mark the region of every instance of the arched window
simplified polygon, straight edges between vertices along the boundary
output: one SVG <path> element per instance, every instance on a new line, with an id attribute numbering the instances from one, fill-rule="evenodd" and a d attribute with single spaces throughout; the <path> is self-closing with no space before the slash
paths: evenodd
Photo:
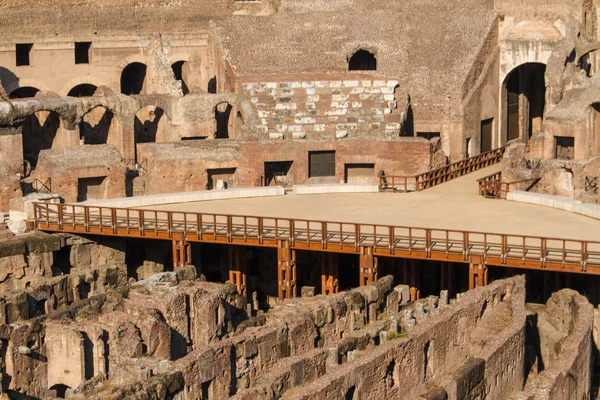
<path id="1" fill-rule="evenodd" d="M 134 95 L 142 93 L 144 89 L 146 77 L 146 72 L 147 68 L 145 64 L 135 62 L 126 66 L 123 70 L 121 76 L 121 93 L 128 95 Z"/>
<path id="2" fill-rule="evenodd" d="M 17 89 L 16 89 L 9 94 L 10 99 L 30 98 L 35 97 L 35 96 L 39 91 L 40 90 L 34 87 L 21 87 Z"/>
<path id="3" fill-rule="evenodd" d="M 84 144 L 94 145 L 97 144 L 113 144 L 118 146 L 119 128 L 119 122 L 112 112 L 101 106 L 98 106 L 87 113 L 82 119 L 80 126 L 80 137 L 84 140 Z"/>
<path id="4" fill-rule="evenodd" d="M 348 62 L 350 71 L 357 70 L 377 70 L 377 64 L 375 55 L 370 52 L 366 50 L 361 49 L 354 53 L 350 58 Z"/>
<path id="5" fill-rule="evenodd" d="M 69 91 L 68 96 L 73 97 L 92 97 L 97 89 L 98 88 L 94 85 L 90 84 L 81 84 L 76 86 Z"/>

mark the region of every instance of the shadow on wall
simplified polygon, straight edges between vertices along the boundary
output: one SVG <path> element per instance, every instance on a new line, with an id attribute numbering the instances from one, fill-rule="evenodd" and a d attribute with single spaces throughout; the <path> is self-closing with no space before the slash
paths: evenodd
<path id="1" fill-rule="evenodd" d="M 0 84 L 5 88 L 7 93 L 13 91 L 19 87 L 19 78 L 11 71 L 4 67 L 0 67 Z"/>

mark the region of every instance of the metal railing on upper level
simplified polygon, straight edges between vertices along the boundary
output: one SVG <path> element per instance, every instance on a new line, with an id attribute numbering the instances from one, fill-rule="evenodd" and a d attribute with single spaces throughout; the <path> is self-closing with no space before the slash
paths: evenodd
<path id="1" fill-rule="evenodd" d="M 495 164 L 501 161 L 506 148 L 502 147 L 497 149 L 472 157 L 452 163 L 446 166 L 428 171 L 414 176 L 387 176 L 383 175 L 379 177 L 379 192 L 389 191 L 398 192 L 420 191 L 449 181 Z"/>
<path id="2" fill-rule="evenodd" d="M 245 245 L 275 247 L 283 240 L 288 241 L 292 249 L 360 253 L 361 247 L 373 247 L 373 254 L 380 256 L 443 260 L 454 262 L 469 262 L 471 256 L 476 256 L 489 265 L 553 270 L 558 271 L 600 274 L 600 242 L 567 239 L 443 229 L 311 220 L 235 215 L 163 211 L 45 203 L 34 203 L 34 220 L 28 222 L 30 228 L 48 231 L 144 238 L 179 240 Z"/>

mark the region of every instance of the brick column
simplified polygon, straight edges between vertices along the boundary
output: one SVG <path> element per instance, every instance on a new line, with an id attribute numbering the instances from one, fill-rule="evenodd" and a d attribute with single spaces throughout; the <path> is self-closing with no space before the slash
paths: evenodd
<path id="1" fill-rule="evenodd" d="M 231 245 L 229 248 L 229 282 L 236 285 L 239 294 L 243 296 L 247 296 L 247 280 L 245 256 L 245 251 L 244 247 Z"/>
<path id="2" fill-rule="evenodd" d="M 173 267 L 174 269 L 185 266 L 191 264 L 191 247 L 182 234 L 178 234 L 173 236 L 172 246 L 173 252 Z"/>
<path id="3" fill-rule="evenodd" d="M 378 262 L 377 258 L 373 254 L 373 247 L 361 247 L 359 257 L 360 261 L 359 265 L 360 281 L 359 280 L 360 286 L 362 286 L 371 284 L 378 279 Z"/>
<path id="4" fill-rule="evenodd" d="M 321 266 L 322 273 L 321 274 L 322 288 L 321 293 L 327 295 L 337 293 L 339 292 L 339 277 L 338 279 L 339 269 L 338 254 L 334 253 L 322 253 Z"/>
<path id="5" fill-rule="evenodd" d="M 297 297 L 296 260 L 295 251 L 290 249 L 290 242 L 287 240 L 280 240 L 278 244 L 277 252 L 278 256 L 278 296 L 279 300 L 289 299 Z"/>

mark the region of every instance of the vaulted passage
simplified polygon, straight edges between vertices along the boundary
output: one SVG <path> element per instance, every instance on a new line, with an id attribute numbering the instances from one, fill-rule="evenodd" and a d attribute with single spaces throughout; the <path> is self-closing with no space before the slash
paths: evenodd
<path id="1" fill-rule="evenodd" d="M 35 97 L 35 96 L 40 90 L 34 87 L 22 87 L 12 91 L 9 95 L 10 99 L 30 98 Z"/>
<path id="2" fill-rule="evenodd" d="M 521 138 L 524 143 L 541 130 L 544 115 L 545 103 L 545 93 L 546 89 L 545 82 L 546 65 L 539 63 L 527 63 L 516 68 L 510 73 L 506 79 L 504 86 L 505 90 L 505 115 L 506 137 L 508 141 Z"/>
<path id="3" fill-rule="evenodd" d="M 349 65 L 348 69 L 351 71 L 354 70 L 377 70 L 377 62 L 374 54 L 366 50 L 359 50 L 351 56 L 348 63 Z"/>
<path id="4" fill-rule="evenodd" d="M 85 115 L 80 124 L 80 136 L 84 143 L 93 145 L 98 144 L 113 144 L 117 146 L 119 145 L 119 123 L 113 113 L 105 108 L 100 106 L 93 109 Z"/>

